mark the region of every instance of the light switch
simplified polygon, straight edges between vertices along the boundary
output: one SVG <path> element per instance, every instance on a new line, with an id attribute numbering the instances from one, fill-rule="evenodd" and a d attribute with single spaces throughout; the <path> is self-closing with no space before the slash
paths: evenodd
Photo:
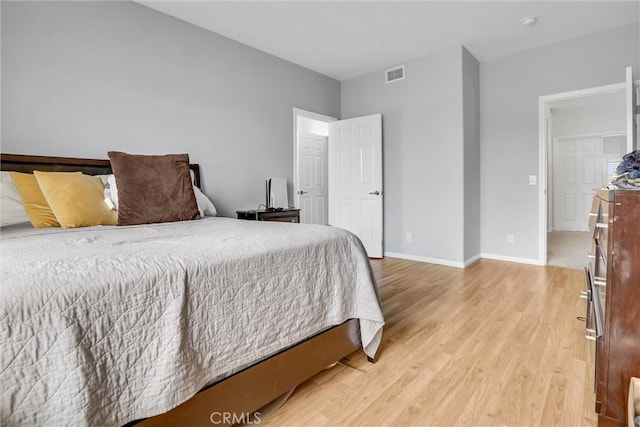
<path id="1" fill-rule="evenodd" d="M 537 181 L 537 176 L 535 175 L 530 175 L 529 178 L 529 185 L 536 185 Z"/>

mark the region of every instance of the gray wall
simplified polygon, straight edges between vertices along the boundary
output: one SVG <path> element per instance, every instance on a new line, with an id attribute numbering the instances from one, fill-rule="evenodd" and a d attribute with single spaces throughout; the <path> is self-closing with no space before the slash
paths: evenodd
<path id="1" fill-rule="evenodd" d="M 640 27 L 636 24 L 578 38 L 481 63 L 480 68 L 481 142 L 481 223 L 482 253 L 536 260 L 538 256 L 538 186 L 529 186 L 528 175 L 538 175 L 538 96 L 623 82 L 625 78 L 625 67 L 631 65 L 639 69 Z M 515 235 L 515 242 L 507 245 L 506 236 L 509 232 Z"/>
<path id="2" fill-rule="evenodd" d="M 109 149 L 148 154 L 188 152 L 193 162 L 201 163 L 205 189 L 223 215 L 233 216 L 236 209 L 253 208 L 264 201 L 264 180 L 270 176 L 286 176 L 292 182 L 293 108 L 297 107 L 335 117 L 340 116 L 340 83 L 332 79 L 131 2 L 8 2 L 2 1 L 2 151 L 10 153 L 105 158 Z"/>
<path id="3" fill-rule="evenodd" d="M 471 55 L 467 49 L 462 47 L 463 91 L 464 166 L 463 170 L 464 184 L 464 261 L 469 260 L 481 253 L 481 222 L 480 218 L 481 196 L 480 179 L 481 175 L 480 166 L 480 136 L 479 63 L 476 58 Z"/>
<path id="4" fill-rule="evenodd" d="M 620 91 L 619 98 L 613 102 L 607 102 L 602 104 L 571 108 L 552 108 L 552 137 L 562 137 L 595 134 L 608 134 L 626 131 L 626 93 Z"/>
<path id="5" fill-rule="evenodd" d="M 406 80 L 387 85 L 381 70 L 342 83 L 131 2 L 2 2 L 2 152 L 104 158 L 108 149 L 140 153 L 188 152 L 202 167 L 205 192 L 212 197 L 222 214 L 233 215 L 235 209 L 254 207 L 263 201 L 263 181 L 270 176 L 286 176 L 292 181 L 292 107 L 296 107 L 335 117 L 346 118 L 376 113 L 383 113 L 385 193 L 385 246 L 388 251 L 459 262 L 477 254 L 480 233 L 482 253 L 537 259 L 538 187 L 528 185 L 528 176 L 538 174 L 538 96 L 624 81 L 625 66 L 639 67 L 639 26 L 635 24 L 481 63 L 479 69 L 481 163 L 477 162 L 477 63 L 461 46 L 406 62 Z M 506 244 L 506 233 L 515 233 L 515 244 Z M 407 232 L 414 234 L 412 243 L 404 241 Z"/>
<path id="6" fill-rule="evenodd" d="M 459 263 L 463 261 L 464 220 L 463 215 L 463 114 L 462 47 L 456 47 L 415 60 L 404 62 L 406 79 L 388 84 L 384 81 L 384 69 L 342 82 L 342 119 L 377 113 L 382 113 L 383 119 L 384 191 L 385 251 L 393 252 Z M 412 242 L 405 242 L 406 233 L 412 233 Z"/>

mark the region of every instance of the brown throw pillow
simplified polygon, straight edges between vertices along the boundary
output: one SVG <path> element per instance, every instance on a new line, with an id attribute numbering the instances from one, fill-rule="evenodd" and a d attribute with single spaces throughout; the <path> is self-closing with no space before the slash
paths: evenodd
<path id="1" fill-rule="evenodd" d="M 190 176 L 189 159 L 188 154 L 150 156 L 142 155 L 132 155 L 120 152 L 108 152 L 118 191 L 118 225 L 131 225 L 191 220 L 200 218 Z"/>

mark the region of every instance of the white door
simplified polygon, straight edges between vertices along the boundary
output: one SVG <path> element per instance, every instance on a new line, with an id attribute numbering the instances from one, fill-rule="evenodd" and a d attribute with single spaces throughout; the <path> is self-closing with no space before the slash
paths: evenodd
<path id="1" fill-rule="evenodd" d="M 587 231 L 588 215 L 595 190 L 602 187 L 602 138 L 572 138 L 570 139 L 558 139 L 554 141 L 553 166 L 554 172 L 553 176 L 554 186 L 553 192 L 554 196 L 554 230 Z"/>
<path id="2" fill-rule="evenodd" d="M 382 123 L 380 114 L 332 122 L 329 125 L 329 225 L 346 229 L 358 236 L 364 245 L 369 257 L 378 258 L 383 257 L 383 212 L 382 147 Z"/>
<path id="3" fill-rule="evenodd" d="M 309 134 L 301 134 L 298 138 L 298 175 L 297 180 L 298 188 L 296 192 L 297 201 L 296 206 L 300 207 L 300 223 L 327 225 L 327 200 L 328 196 L 327 173 L 327 152 L 328 138 L 324 136 Z"/>
<path id="4" fill-rule="evenodd" d="M 637 115 L 635 114 L 636 98 L 636 87 L 633 75 L 632 67 L 626 67 L 626 100 L 627 108 L 626 106 L 627 134 L 627 151 L 630 152 L 637 149 L 637 134 L 638 130 L 637 125 Z"/>

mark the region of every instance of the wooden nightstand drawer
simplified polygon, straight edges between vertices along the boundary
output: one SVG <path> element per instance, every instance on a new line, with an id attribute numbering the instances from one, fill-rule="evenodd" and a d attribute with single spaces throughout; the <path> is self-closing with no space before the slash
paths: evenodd
<path id="1" fill-rule="evenodd" d="M 299 217 L 300 209 L 287 209 L 280 211 L 269 211 L 261 210 L 255 211 L 251 210 L 247 211 L 236 211 L 238 219 L 266 221 L 272 221 L 294 223 L 299 223 Z"/>

